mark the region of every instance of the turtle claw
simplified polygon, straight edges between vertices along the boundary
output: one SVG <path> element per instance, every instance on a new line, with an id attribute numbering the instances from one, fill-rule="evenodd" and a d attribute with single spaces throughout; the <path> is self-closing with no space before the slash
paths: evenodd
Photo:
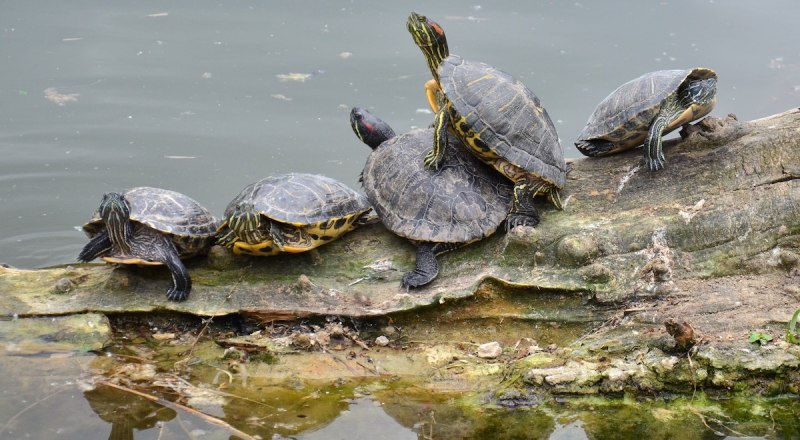
<path id="1" fill-rule="evenodd" d="M 662 154 L 660 157 L 654 158 L 647 157 L 645 160 L 647 166 L 650 171 L 658 171 L 664 168 L 665 161 Z"/>
<path id="2" fill-rule="evenodd" d="M 537 226 L 540 220 L 539 220 L 538 216 L 533 216 L 525 214 L 516 213 L 512 213 L 507 216 L 506 223 L 506 230 L 507 232 L 517 227 L 522 226 L 534 227 Z"/>
<path id="3" fill-rule="evenodd" d="M 174 288 L 170 288 L 167 292 L 167 300 L 179 302 L 187 299 L 189 295 L 189 291 L 185 290 L 181 290 Z"/>
<path id="4" fill-rule="evenodd" d="M 432 150 L 425 156 L 424 161 L 425 167 L 429 169 L 434 169 L 438 170 L 441 163 L 443 159 L 443 155 L 437 155 L 435 150 Z"/>
<path id="5" fill-rule="evenodd" d="M 401 287 L 407 291 L 412 288 L 416 288 L 427 284 L 431 282 L 435 277 L 434 273 L 432 277 L 430 273 L 423 273 L 417 270 L 415 270 L 405 274 L 401 280 Z"/>

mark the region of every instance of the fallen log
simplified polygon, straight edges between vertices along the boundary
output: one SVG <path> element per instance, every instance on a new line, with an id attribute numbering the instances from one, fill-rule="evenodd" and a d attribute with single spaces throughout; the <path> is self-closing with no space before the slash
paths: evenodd
<path id="1" fill-rule="evenodd" d="M 427 287 L 407 293 L 399 287 L 400 275 L 413 266 L 413 247 L 378 225 L 363 228 L 313 253 L 258 259 L 234 258 L 220 248 L 207 258 L 189 262 L 195 289 L 187 302 L 167 302 L 164 291 L 169 275 L 159 268 L 118 268 L 103 264 L 74 264 L 38 270 L 0 269 L 0 311 L 3 315 L 36 316 L 85 312 L 144 312 L 163 309 L 209 316 L 248 312 L 281 319 L 310 315 L 377 316 L 470 296 L 485 282 L 537 290 L 569 292 L 600 303 L 619 303 L 631 298 L 670 294 L 678 280 L 786 271 L 798 266 L 800 243 L 800 113 L 796 108 L 781 114 L 749 122 L 709 117 L 681 131 L 681 139 L 667 142 L 668 168 L 658 173 L 644 170 L 635 152 L 599 159 L 580 159 L 572 162 L 563 194 L 567 207 L 561 212 L 542 205 L 542 222 L 536 229 L 518 228 L 509 234 L 497 233 L 491 238 L 443 256 L 439 278 Z"/>

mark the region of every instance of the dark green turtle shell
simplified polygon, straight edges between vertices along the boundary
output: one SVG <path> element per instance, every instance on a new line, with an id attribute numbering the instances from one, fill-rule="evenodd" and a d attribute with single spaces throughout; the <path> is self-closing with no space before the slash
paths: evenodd
<path id="1" fill-rule="evenodd" d="M 566 164 L 555 127 L 537 96 L 521 82 L 510 75 L 484 63 L 464 60 L 459 55 L 449 55 L 439 65 L 440 86 L 455 110 L 478 135 L 483 143 L 498 156 L 560 188 L 564 186 L 566 177 Z"/>
<path id="2" fill-rule="evenodd" d="M 312 225 L 336 218 L 346 218 L 369 211 L 370 206 L 366 197 L 341 182 L 326 176 L 301 173 L 292 173 L 284 175 L 272 176 L 260 180 L 245 187 L 229 204 L 223 218 L 229 218 L 236 206 L 242 203 L 251 203 L 262 215 L 279 222 L 300 226 Z"/>
<path id="3" fill-rule="evenodd" d="M 205 250 L 212 244 L 219 222 L 208 210 L 193 199 L 183 194 L 171 190 L 149 187 L 137 187 L 126 190 L 123 194 L 130 206 L 130 220 L 149 227 L 155 230 L 171 236 L 173 240 L 178 246 L 179 254 L 183 257 L 199 253 Z M 91 237 L 101 230 L 104 223 L 98 211 L 94 212 L 90 221 L 83 226 L 84 231 Z"/>
<path id="4" fill-rule="evenodd" d="M 433 141 L 433 129 L 417 129 L 391 138 L 373 150 L 368 158 L 362 173 L 362 181 L 365 192 L 375 211 L 386 227 L 396 234 L 412 240 L 447 243 L 467 243 L 479 240 L 492 234 L 504 222 L 511 205 L 511 185 L 495 171 L 471 155 L 455 136 L 450 136 L 444 159 L 438 170 L 428 170 L 422 161 Z"/>
<path id="5" fill-rule="evenodd" d="M 650 72 L 623 84 L 606 97 L 596 108 L 578 136 L 578 140 L 587 141 L 601 139 L 623 146 L 635 146 L 643 142 L 650 125 L 668 96 L 677 92 L 680 86 L 689 79 L 706 79 L 718 77 L 713 70 L 705 68 L 696 68 L 687 70 L 666 70 Z M 710 112 L 713 106 L 709 106 L 707 112 L 696 115 L 696 119 Z M 666 133 L 678 127 L 667 127 Z"/>

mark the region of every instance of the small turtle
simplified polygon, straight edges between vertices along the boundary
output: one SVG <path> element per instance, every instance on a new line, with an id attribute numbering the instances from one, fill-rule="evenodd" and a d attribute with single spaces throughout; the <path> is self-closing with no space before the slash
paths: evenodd
<path id="1" fill-rule="evenodd" d="M 433 77 L 425 85 L 428 101 L 435 113 L 433 147 L 423 160 L 428 167 L 438 167 L 443 161 L 445 148 L 448 144 L 448 129 L 452 130 L 477 157 L 493 167 L 514 183 L 513 205 L 508 215 L 507 229 L 522 225 L 535 226 L 539 221 L 539 215 L 532 201 L 536 195 L 546 195 L 558 209 L 562 209 L 559 190 L 564 186 L 566 178 L 566 164 L 555 127 L 537 96 L 522 83 L 511 76 L 485 63 L 468 61 L 450 53 L 444 31 L 436 22 L 412 11 L 407 22 L 407 27 L 417 45 L 422 51 Z"/>
<path id="2" fill-rule="evenodd" d="M 90 239 L 78 256 L 78 261 L 87 262 L 99 257 L 110 263 L 146 265 L 165 265 L 171 271 L 174 285 L 167 292 L 167 299 L 175 301 L 185 300 L 190 293 L 193 284 L 181 259 L 207 253 L 213 242 L 218 222 L 210 212 L 194 200 L 178 192 L 150 187 L 136 187 L 121 193 L 115 192 L 106 193 L 103 197 L 99 209 L 83 227 Z"/>
<path id="3" fill-rule="evenodd" d="M 717 75 L 713 70 L 705 68 L 695 68 L 690 70 L 666 70 L 647 73 L 622 85 L 605 98 L 596 108 L 581 132 L 575 145 L 580 152 L 587 156 L 604 156 L 636 147 L 643 144 L 643 155 L 645 163 L 650 170 L 655 171 L 663 168 L 665 162 L 662 147 L 662 136 L 683 125 L 707 115 L 715 105 Z"/>
<path id="4" fill-rule="evenodd" d="M 402 277 L 401 286 L 414 288 L 430 283 L 438 274 L 437 255 L 491 235 L 504 221 L 511 204 L 511 186 L 498 174 L 467 152 L 457 137 L 450 137 L 442 164 L 436 171 L 425 167 L 422 160 L 429 149 L 434 135 L 434 129 L 418 129 L 396 136 L 390 125 L 363 109 L 353 107 L 350 117 L 351 126 L 358 138 L 373 149 L 362 172 L 361 179 L 364 189 L 378 216 L 390 231 L 415 243 L 417 248 L 415 269 Z"/>
<path id="5" fill-rule="evenodd" d="M 218 231 L 218 244 L 232 249 L 234 253 L 255 256 L 271 256 L 282 252 L 297 253 L 308 251 L 329 242 L 360 225 L 374 220 L 367 214 L 372 210 L 366 197 L 340 182 L 326 176 L 298 173 L 293 173 L 265 178 L 247 186 L 230 202 L 225 211 L 223 222 Z"/>

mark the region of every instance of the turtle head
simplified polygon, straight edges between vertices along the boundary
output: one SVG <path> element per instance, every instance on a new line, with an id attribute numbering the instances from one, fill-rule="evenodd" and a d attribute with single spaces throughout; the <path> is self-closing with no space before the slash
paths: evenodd
<path id="1" fill-rule="evenodd" d="M 443 30 L 439 24 L 423 15 L 412 12 L 407 21 L 407 29 L 412 36 L 416 45 L 422 50 L 434 78 L 438 81 L 438 76 L 437 69 L 440 64 L 449 54 L 449 50 L 445 34 Z"/>
<path id="2" fill-rule="evenodd" d="M 350 113 L 350 120 L 351 128 L 359 139 L 374 150 L 376 148 L 385 141 L 391 138 L 395 137 L 395 133 L 391 127 L 384 121 L 362 108 L 354 107 Z"/>
<path id="3" fill-rule="evenodd" d="M 105 224 L 112 244 L 127 253 L 130 250 L 129 239 L 132 235 L 132 227 L 130 223 L 130 205 L 124 195 L 116 192 L 111 192 L 103 195 L 99 210 L 99 215 Z"/>
<path id="4" fill-rule="evenodd" d="M 686 82 L 679 94 L 680 98 L 687 106 L 694 104 L 706 105 L 710 103 L 715 99 L 717 78 L 714 77 L 710 78 L 693 80 Z"/>
<path id="5" fill-rule="evenodd" d="M 263 242 L 266 238 L 265 230 L 267 225 L 261 214 L 252 203 L 239 203 L 228 218 L 228 226 L 239 239 L 249 244 L 257 244 Z"/>

